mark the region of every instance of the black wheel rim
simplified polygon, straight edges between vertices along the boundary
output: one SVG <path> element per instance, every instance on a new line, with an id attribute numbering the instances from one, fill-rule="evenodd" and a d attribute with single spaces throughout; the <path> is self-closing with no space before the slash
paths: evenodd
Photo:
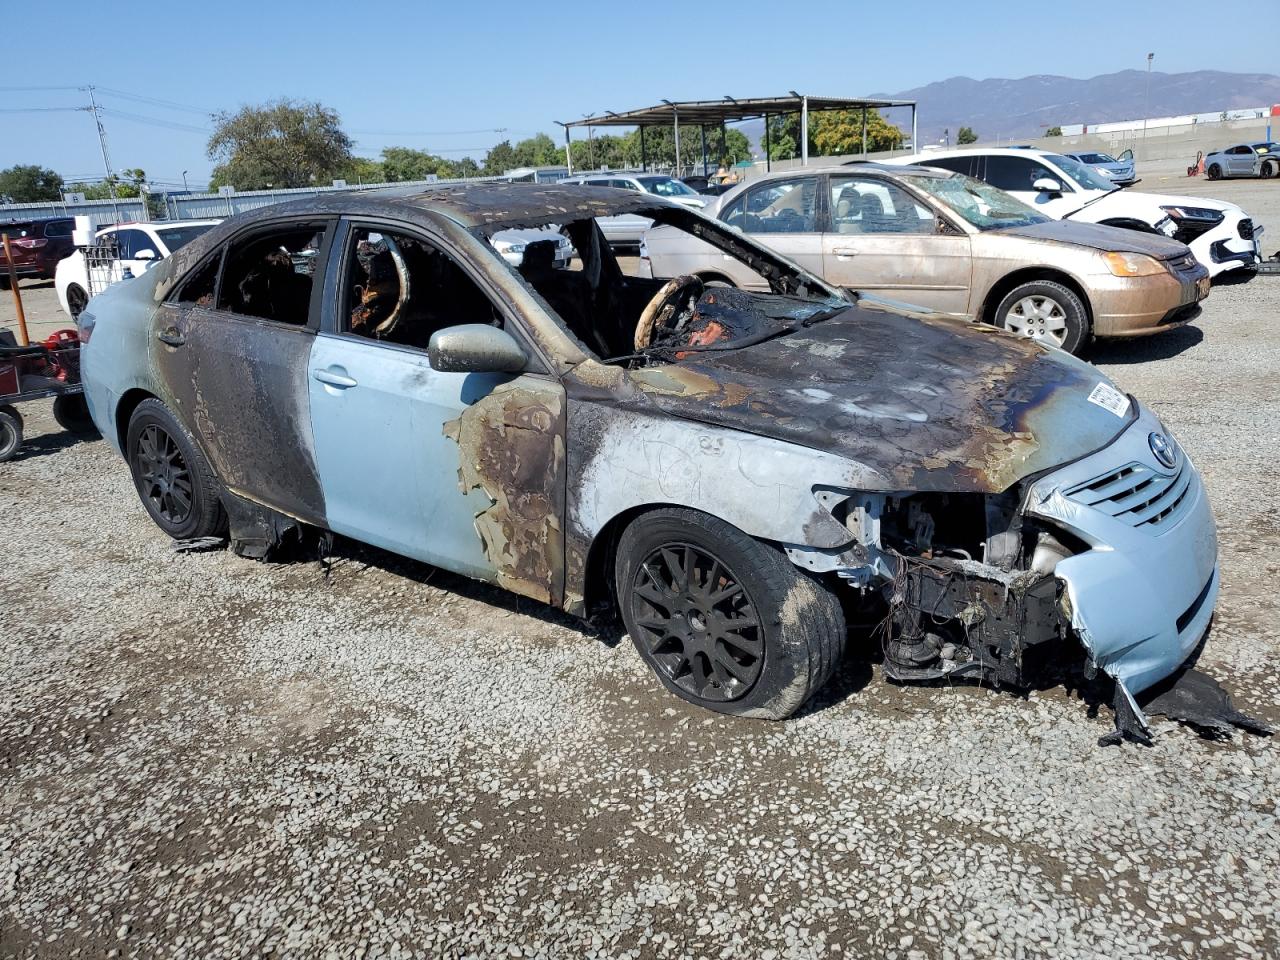
<path id="1" fill-rule="evenodd" d="M 135 461 L 140 492 L 154 514 L 169 524 L 180 525 L 188 519 L 192 510 L 192 483 L 190 473 L 179 448 L 169 433 L 159 426 L 150 424 L 143 429 L 138 438 L 135 453 Z"/>
<path id="2" fill-rule="evenodd" d="M 87 304 L 87 295 L 78 287 L 72 287 L 68 292 L 68 304 L 72 317 L 78 317 Z"/>
<path id="3" fill-rule="evenodd" d="M 747 591 L 727 565 L 704 549 L 687 544 L 668 544 L 653 551 L 638 568 L 631 590 L 631 607 L 639 641 L 658 670 L 685 693 L 704 701 L 729 702 L 746 694 L 759 678 L 764 662 L 764 640 L 758 613 Z"/>

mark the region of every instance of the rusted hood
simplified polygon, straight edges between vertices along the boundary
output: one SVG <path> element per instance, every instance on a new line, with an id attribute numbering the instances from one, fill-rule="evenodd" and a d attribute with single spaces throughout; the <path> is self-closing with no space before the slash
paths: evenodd
<path id="1" fill-rule="evenodd" d="M 1133 410 L 1115 413 L 1089 399 L 1098 384 L 1111 385 L 1094 367 L 1065 354 L 984 326 L 947 318 L 904 316 L 891 307 L 863 304 L 806 330 L 737 350 L 694 354 L 681 362 L 632 372 L 634 384 L 663 412 L 791 442 L 846 457 L 881 474 L 886 490 L 999 492 L 1026 476 L 1076 459 L 1108 444 L 1132 418 Z"/>
<path id="2" fill-rule="evenodd" d="M 1185 255 L 1190 251 L 1180 242 L 1158 234 L 1071 220 L 1051 220 L 1046 222 L 1000 230 L 1000 234 L 1069 243 L 1104 251 L 1145 254 L 1160 260 L 1169 260 Z"/>

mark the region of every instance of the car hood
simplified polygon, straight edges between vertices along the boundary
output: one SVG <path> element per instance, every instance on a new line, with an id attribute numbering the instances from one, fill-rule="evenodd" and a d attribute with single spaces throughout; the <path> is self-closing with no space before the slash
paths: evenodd
<path id="1" fill-rule="evenodd" d="M 1144 254 L 1162 260 L 1174 259 L 1189 253 L 1185 245 L 1161 235 L 1073 220 L 1052 220 L 1047 222 L 998 230 L 996 234 L 1039 240 L 1062 242 L 1104 251 Z"/>
<path id="2" fill-rule="evenodd" d="M 1132 215 L 1138 207 L 1153 217 L 1165 215 L 1159 208 L 1169 206 L 1191 206 L 1211 209 L 1223 212 L 1242 212 L 1238 206 L 1227 202 L 1200 197 L 1192 197 L 1146 193 L 1136 193 L 1131 190 L 1116 190 L 1111 192 L 1089 191 L 1083 195 L 1087 198 L 1068 217 L 1087 206 L 1092 211 L 1114 208 L 1115 216 Z"/>
<path id="3" fill-rule="evenodd" d="M 884 491 L 1001 492 L 1021 479 L 1087 455 L 1106 445 L 1134 418 L 1133 404 L 1125 399 L 1119 414 L 1092 400 L 1115 389 L 1094 367 L 1063 352 L 985 326 L 934 314 L 920 315 L 901 305 L 864 296 L 859 305 L 806 330 L 735 350 L 688 354 L 684 361 L 632 371 L 630 380 L 665 414 L 756 434 L 842 456 L 879 474 Z"/>

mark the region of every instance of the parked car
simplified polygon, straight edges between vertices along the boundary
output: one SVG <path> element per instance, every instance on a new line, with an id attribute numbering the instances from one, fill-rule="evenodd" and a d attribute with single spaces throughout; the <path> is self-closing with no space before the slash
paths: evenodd
<path id="1" fill-rule="evenodd" d="M 1048 655 L 1078 657 L 1113 679 L 1119 728 L 1141 736 L 1146 726 L 1134 695 L 1176 672 L 1206 634 L 1219 588 L 1214 522 L 1199 474 L 1156 417 L 1090 365 L 1037 342 L 839 290 L 743 233 L 650 194 L 559 185 L 478 184 L 442 186 L 409 198 L 335 192 L 233 216 L 134 281 L 113 285 L 82 313 L 83 378 L 93 420 L 126 460 L 145 511 L 172 538 L 228 537 L 237 554 L 261 557 L 311 531 L 328 530 L 488 582 L 579 615 L 617 605 L 639 655 L 671 693 L 714 711 L 778 719 L 795 712 L 835 671 L 847 639 L 846 608 L 886 626 L 872 638 L 889 676 L 914 681 L 968 675 L 1024 685 Z M 628 214 L 691 231 L 770 280 L 767 292 L 707 287 L 696 277 L 652 280 L 624 275 L 594 218 Z M 514 269 L 486 240 L 514 227 L 566 232 L 582 260 L 577 270 Z M 308 273 L 291 254 L 319 249 Z"/>
<path id="2" fill-rule="evenodd" d="M 1208 273 L 1183 244 L 1165 237 L 1085 223 L 1052 220 L 992 186 L 959 174 L 928 168 L 862 164 L 772 175 L 742 185 L 722 198 L 713 215 L 837 285 L 904 300 L 920 307 L 977 319 L 1078 353 L 1093 337 L 1129 337 L 1165 331 L 1193 319 L 1209 289 Z M 739 262 L 725 260 L 715 247 L 666 226 L 648 232 L 642 251 L 655 278 L 694 274 L 706 281 L 767 290 L 766 279 Z"/>
<path id="3" fill-rule="evenodd" d="M 61 309 L 74 319 L 84 308 L 93 290 L 99 285 L 116 282 L 124 277 L 127 269 L 132 276 L 140 275 L 155 263 L 167 257 L 221 221 L 217 219 L 179 221 L 168 223 L 124 223 L 104 228 L 96 232 L 95 240 L 115 239 L 115 260 L 91 283 L 84 251 L 75 249 L 56 266 L 55 289 Z"/>
<path id="4" fill-rule="evenodd" d="M 1223 150 L 1212 152 L 1203 158 L 1205 176 L 1211 180 L 1240 177 L 1269 178 L 1280 175 L 1280 144 L 1264 141 L 1252 143 L 1237 144 Z"/>
<path id="5" fill-rule="evenodd" d="M 21 220 L 0 221 L 0 232 L 9 236 L 15 274 L 20 278 L 53 279 L 58 262 L 74 250 L 72 237 L 74 218 L 58 217 Z M 10 285 L 8 266 L 0 249 L 0 289 L 8 289 Z"/>
<path id="6" fill-rule="evenodd" d="M 552 241 L 553 246 L 550 252 L 553 266 L 560 268 L 567 267 L 575 253 L 570 240 L 566 236 L 548 237 L 546 231 L 513 229 L 504 231 L 491 237 L 490 242 L 499 253 L 513 266 L 519 267 L 523 264 L 527 249 L 532 243 Z"/>
<path id="7" fill-rule="evenodd" d="M 733 188 L 734 184 L 720 181 L 704 176 L 683 177 L 680 181 L 704 197 L 713 197 L 718 196 Z"/>
<path id="8" fill-rule="evenodd" d="M 891 164 L 920 164 L 967 174 L 1006 191 L 1049 217 L 1124 227 L 1146 233 L 1162 233 L 1187 244 L 1213 277 L 1232 269 L 1256 266 L 1262 259 L 1259 239 L 1263 231 L 1239 206 L 1225 201 L 1122 190 L 1087 165 L 1063 155 L 1033 150 L 982 149 L 924 154 L 885 161 Z"/>
<path id="9" fill-rule="evenodd" d="M 1137 182 L 1136 165 L 1132 151 L 1126 149 L 1118 159 L 1108 154 L 1096 151 L 1069 153 L 1064 155 L 1093 167 L 1118 186 L 1128 186 Z"/>
<path id="10" fill-rule="evenodd" d="M 677 179 L 665 175 L 606 171 L 576 175 L 561 181 L 566 184 L 613 188 L 653 194 L 695 209 L 703 209 L 714 203 L 714 197 L 701 195 Z M 652 222 L 638 216 L 618 216 L 601 220 L 601 227 L 605 237 L 611 244 L 619 246 L 637 246 Z"/>

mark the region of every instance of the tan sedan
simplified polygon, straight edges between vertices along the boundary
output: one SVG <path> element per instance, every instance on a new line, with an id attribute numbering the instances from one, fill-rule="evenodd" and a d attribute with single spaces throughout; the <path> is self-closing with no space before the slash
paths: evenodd
<path id="1" fill-rule="evenodd" d="M 1103 225 L 1048 219 L 1001 190 L 964 175 L 922 167 L 892 167 L 859 162 L 841 167 L 781 173 L 748 182 L 722 196 L 706 213 L 754 237 L 832 283 L 951 314 L 971 317 L 1077 352 L 1093 337 L 1131 337 L 1161 332 L 1193 320 L 1210 288 L 1208 273 L 1182 242 Z M 688 275 L 750 289 L 768 289 L 764 278 L 691 236 L 660 226 L 648 232 L 641 250 L 655 278 Z"/>

